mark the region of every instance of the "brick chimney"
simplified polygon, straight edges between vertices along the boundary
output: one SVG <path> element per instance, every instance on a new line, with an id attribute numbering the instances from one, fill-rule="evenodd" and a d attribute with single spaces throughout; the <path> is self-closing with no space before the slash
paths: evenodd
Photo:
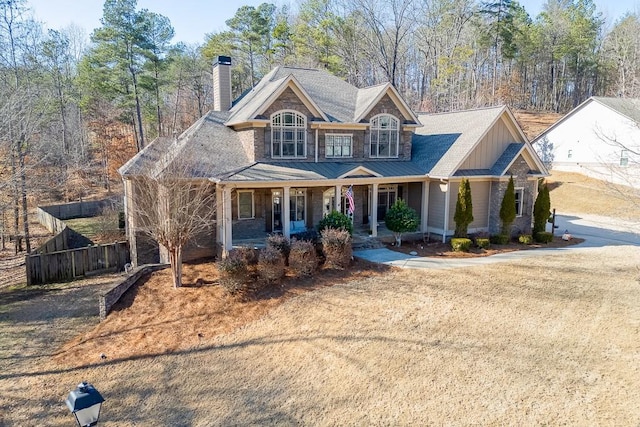
<path id="1" fill-rule="evenodd" d="M 219 56 L 213 66 L 213 97 L 214 103 L 212 108 L 216 111 L 226 111 L 230 109 L 232 100 L 231 95 L 231 58 L 227 56 Z"/>

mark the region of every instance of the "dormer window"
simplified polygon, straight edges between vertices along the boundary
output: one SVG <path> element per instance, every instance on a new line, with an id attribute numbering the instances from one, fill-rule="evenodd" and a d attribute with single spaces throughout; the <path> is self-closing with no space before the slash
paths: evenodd
<path id="1" fill-rule="evenodd" d="M 372 118 L 370 124 L 370 157 L 378 157 L 382 158 L 393 157 L 398 157 L 399 145 L 399 120 L 393 116 L 388 114 L 381 114 Z"/>
<path id="2" fill-rule="evenodd" d="M 272 158 L 294 158 L 306 156 L 306 117 L 294 111 L 280 111 L 272 115 L 271 120 L 271 130 Z"/>

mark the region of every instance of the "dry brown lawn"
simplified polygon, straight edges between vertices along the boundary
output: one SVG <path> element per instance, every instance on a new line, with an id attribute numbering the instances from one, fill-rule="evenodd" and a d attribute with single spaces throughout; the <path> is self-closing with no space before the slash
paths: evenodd
<path id="1" fill-rule="evenodd" d="M 513 113 L 525 134 L 530 141 L 534 139 L 548 128 L 562 118 L 563 114 L 553 113 L 545 113 L 519 110 L 515 110 Z"/>
<path id="2" fill-rule="evenodd" d="M 557 171 L 552 171 L 552 175 L 546 179 L 549 186 L 552 209 L 556 208 L 557 214 L 589 214 L 613 217 L 634 221 L 638 221 L 640 217 L 640 203 L 637 191 L 631 196 L 629 187 L 618 186 L 594 179 L 581 174 Z"/>
<path id="3" fill-rule="evenodd" d="M 195 340 L 193 335 L 207 320 L 185 313 L 173 321 L 184 347 L 165 354 L 140 355 L 118 360 L 115 354 L 89 367 L 70 367 L 53 356 L 75 329 L 85 335 L 95 324 L 95 317 L 86 318 L 80 308 L 67 305 L 70 290 L 63 286 L 40 297 L 17 298 L 15 292 L 0 292 L 0 425 L 72 425 L 63 401 L 70 388 L 83 379 L 94 383 L 106 398 L 101 419 L 102 426 L 319 425 L 639 425 L 640 416 L 640 289 L 637 266 L 640 250 L 637 246 L 579 250 L 529 259 L 526 266 L 520 263 L 481 266 L 455 271 L 390 270 L 384 275 L 368 273 L 308 292 L 300 291 L 237 329 Z M 144 298 L 147 307 L 138 306 L 138 298 L 120 309 L 118 316 L 149 316 L 153 299 L 161 299 L 156 310 L 180 312 L 165 302 L 172 299 L 178 307 L 192 292 L 215 292 L 216 286 L 172 290 L 167 279 L 164 287 Z M 136 348 L 144 336 L 109 337 L 118 346 Z M 63 313 L 48 319 L 45 307 L 60 304 Z M 146 284 L 137 291 L 142 302 Z"/>

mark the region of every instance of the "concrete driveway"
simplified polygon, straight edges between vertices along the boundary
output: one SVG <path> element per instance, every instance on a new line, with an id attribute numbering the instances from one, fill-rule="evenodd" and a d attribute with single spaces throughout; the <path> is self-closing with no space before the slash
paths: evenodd
<path id="1" fill-rule="evenodd" d="M 585 239 L 583 243 L 562 248 L 555 248 L 508 252 L 487 257 L 467 258 L 444 258 L 412 256 L 384 248 L 354 251 L 354 255 L 363 259 L 370 261 L 398 267 L 411 268 L 447 269 L 489 264 L 526 258 L 536 256 L 547 255 L 551 253 L 581 250 L 589 248 L 598 248 L 607 246 L 626 245 L 640 246 L 640 222 L 633 222 L 595 215 L 556 215 L 556 235 L 562 234 L 566 230 L 575 237 Z"/>

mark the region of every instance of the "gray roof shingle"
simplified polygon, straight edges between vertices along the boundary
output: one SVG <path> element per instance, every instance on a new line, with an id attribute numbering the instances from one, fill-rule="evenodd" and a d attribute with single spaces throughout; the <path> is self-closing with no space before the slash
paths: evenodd
<path id="1" fill-rule="evenodd" d="M 640 123 L 640 99 L 634 98 L 624 98 L 602 97 L 593 97 L 594 100 L 629 118 L 634 121 Z"/>

